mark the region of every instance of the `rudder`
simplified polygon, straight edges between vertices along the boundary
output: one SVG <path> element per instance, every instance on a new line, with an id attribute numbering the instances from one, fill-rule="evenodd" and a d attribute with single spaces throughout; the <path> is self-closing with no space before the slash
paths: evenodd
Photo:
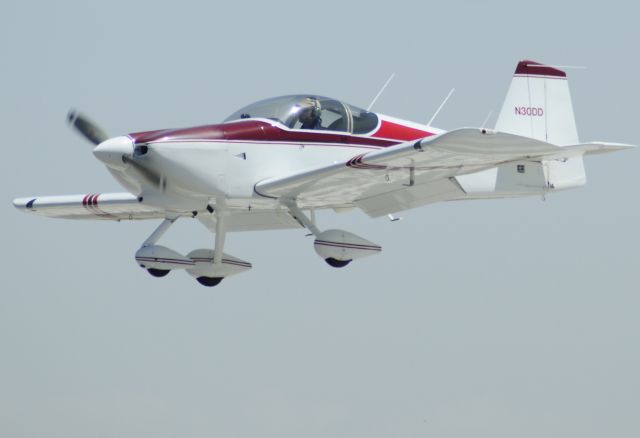
<path id="1" fill-rule="evenodd" d="M 509 133 L 533 138 L 559 146 L 574 145 L 579 143 L 574 114 L 566 73 L 556 68 L 528 60 L 523 60 L 518 63 L 507 95 L 495 127 L 497 131 Z"/>

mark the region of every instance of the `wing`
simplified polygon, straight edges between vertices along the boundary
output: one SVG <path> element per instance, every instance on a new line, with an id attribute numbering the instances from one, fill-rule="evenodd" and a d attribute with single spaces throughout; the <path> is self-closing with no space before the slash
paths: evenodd
<path id="1" fill-rule="evenodd" d="M 140 202 L 137 197 L 129 193 L 109 193 L 105 194 L 93 194 L 18 198 L 13 201 L 14 206 L 23 212 L 49 217 L 71 219 L 128 220 L 136 220 L 164 218 L 169 214 L 173 216 L 193 216 L 192 211 L 168 211 L 162 208 L 151 206 Z M 299 228 L 300 224 L 285 209 L 279 207 L 271 210 L 248 209 L 230 209 L 227 231 L 245 231 Z M 215 233 L 215 215 L 205 211 L 198 214 L 197 218 L 211 231 Z"/>
<path id="2" fill-rule="evenodd" d="M 373 217 L 438 201 L 464 198 L 465 193 L 453 177 L 476 172 L 514 161 L 538 161 L 615 150 L 626 145 L 589 144 L 563 148 L 541 141 L 525 137 L 475 128 L 464 128 L 413 142 L 409 142 L 357 156 L 348 161 L 264 181 L 257 184 L 254 190 L 260 195 L 274 198 L 295 199 L 301 208 L 319 207 L 331 207 L 335 208 L 357 206 Z"/>
<path id="3" fill-rule="evenodd" d="M 38 197 L 20 198 L 13 201 L 14 206 L 22 211 L 43 216 L 72 219 L 128 220 L 162 218 L 166 216 L 166 210 L 143 204 L 133 195 L 129 193 L 108 193 L 104 194 L 92 194 Z"/>

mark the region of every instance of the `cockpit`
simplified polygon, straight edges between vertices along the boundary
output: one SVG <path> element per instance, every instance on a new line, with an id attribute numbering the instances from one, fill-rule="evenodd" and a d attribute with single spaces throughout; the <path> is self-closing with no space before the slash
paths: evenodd
<path id="1" fill-rule="evenodd" d="M 237 111 L 228 117 L 224 122 L 252 118 L 263 118 L 276 121 L 291 129 L 322 130 L 344 132 L 356 134 L 364 134 L 373 131 L 378 125 L 378 118 L 376 114 L 334 99 L 312 95 L 291 95 L 267 99 L 249 105 Z"/>

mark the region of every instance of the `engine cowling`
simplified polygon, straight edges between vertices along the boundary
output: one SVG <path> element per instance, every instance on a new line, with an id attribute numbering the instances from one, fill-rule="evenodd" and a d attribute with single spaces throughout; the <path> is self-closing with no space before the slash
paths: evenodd
<path id="1" fill-rule="evenodd" d="M 333 229 L 322 232 L 318 235 L 314 242 L 314 248 L 317 254 L 327 262 L 331 267 L 341 267 L 345 266 L 353 260 L 362 258 L 382 252 L 382 247 L 374 243 L 352 233 L 343 230 Z"/>

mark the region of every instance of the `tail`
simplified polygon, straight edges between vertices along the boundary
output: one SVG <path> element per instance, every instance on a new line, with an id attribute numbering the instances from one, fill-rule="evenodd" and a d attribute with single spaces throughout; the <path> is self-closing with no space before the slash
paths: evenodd
<path id="1" fill-rule="evenodd" d="M 598 142 L 581 144 L 579 142 L 566 73 L 556 68 L 531 61 L 525 60 L 518 63 L 516 70 L 495 127 L 496 131 L 532 138 L 562 147 L 562 152 L 556 156 L 540 160 L 536 159 L 505 163 L 496 168 L 455 177 L 469 198 L 498 197 L 506 197 L 542 194 L 552 191 L 582 186 L 587 182 L 583 159 L 584 155 L 606 153 L 630 148 L 630 145 Z"/>
<path id="2" fill-rule="evenodd" d="M 579 143 L 573 109 L 568 84 L 567 76 L 564 71 L 529 60 L 523 60 L 518 63 L 505 101 L 497 121 L 495 129 L 499 131 L 533 138 L 559 146 L 574 145 Z"/>
<path id="3" fill-rule="evenodd" d="M 579 145 L 578 135 L 566 73 L 556 68 L 524 59 L 518 63 L 504 103 L 496 124 L 496 130 L 532 138 L 560 146 Z M 587 183 L 582 154 L 563 161 L 550 160 L 540 163 L 548 188 L 562 189 L 581 186 Z"/>

